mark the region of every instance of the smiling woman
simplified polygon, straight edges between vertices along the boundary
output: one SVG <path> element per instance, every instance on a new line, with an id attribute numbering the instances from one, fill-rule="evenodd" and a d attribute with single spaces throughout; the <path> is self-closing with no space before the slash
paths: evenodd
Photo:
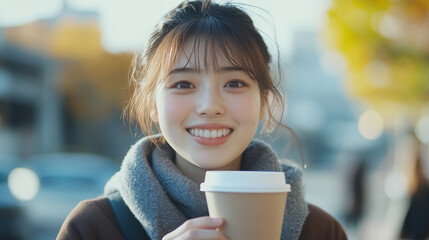
<path id="1" fill-rule="evenodd" d="M 191 38 L 184 45 L 179 53 L 178 58 L 164 81 L 157 85 L 155 102 L 156 108 L 151 109 L 152 120 L 158 124 L 164 137 L 177 154 L 203 169 L 217 169 L 226 165 L 232 160 L 237 160 L 243 151 L 252 140 L 256 132 L 259 120 L 263 118 L 263 104 L 257 81 L 249 75 L 250 71 L 241 66 L 234 66 L 225 55 L 214 55 L 210 59 L 212 63 L 202 68 L 200 63 L 209 62 L 203 53 L 207 46 L 196 48 L 195 38 Z M 213 47 L 213 52 L 222 52 L 221 47 Z M 262 99 L 266 99 L 265 95 Z"/>
<path id="2" fill-rule="evenodd" d="M 301 184 L 302 171 L 293 164 L 279 161 L 271 148 L 265 143 L 254 139 L 260 121 L 265 121 L 264 130 L 268 131 L 280 125 L 284 100 L 277 87 L 276 81 L 270 76 L 271 57 L 268 48 L 249 15 L 241 8 L 230 3 L 218 4 L 208 0 L 196 1 L 185 1 L 169 12 L 156 27 L 144 51 L 135 55 L 132 76 L 134 92 L 127 109 L 132 121 L 136 121 L 147 136 L 138 141 L 128 152 L 119 171 L 106 184 L 104 197 L 81 202 L 70 214 L 63 225 L 57 239 L 125 239 L 129 237 L 141 239 L 228 239 L 221 230 L 225 222 L 222 218 L 209 217 L 205 196 L 199 187 L 207 170 L 273 171 L 282 173 L 293 188 L 288 196 L 285 211 L 281 211 L 281 239 L 346 239 L 345 233 L 336 220 L 322 210 L 306 202 Z M 159 133 L 154 135 L 154 125 Z"/>
<path id="3" fill-rule="evenodd" d="M 221 73 L 225 79 L 227 72 L 231 74 L 240 75 L 238 79 L 249 89 L 259 92 L 261 104 L 265 106 L 268 116 L 264 129 L 268 131 L 278 126 L 280 117 L 283 116 L 284 106 L 284 100 L 276 86 L 275 79 L 270 78 L 269 65 L 272 60 L 267 47 L 261 36 L 253 25 L 252 19 L 244 13 L 236 13 L 229 9 L 229 14 L 240 14 L 243 19 L 240 23 L 233 15 L 227 15 L 212 17 L 208 16 L 203 20 L 190 18 L 183 24 L 175 26 L 179 23 L 172 19 L 152 34 L 146 51 L 135 55 L 132 79 L 137 86 L 128 108 L 131 120 L 137 121 L 146 134 L 153 134 L 153 124 L 154 103 L 153 90 L 157 88 L 159 79 L 172 82 L 171 74 L 182 73 L 174 79 L 194 76 L 198 73 L 205 72 Z M 180 86 L 184 87 L 183 80 Z M 268 98 L 272 101 L 268 104 Z"/>

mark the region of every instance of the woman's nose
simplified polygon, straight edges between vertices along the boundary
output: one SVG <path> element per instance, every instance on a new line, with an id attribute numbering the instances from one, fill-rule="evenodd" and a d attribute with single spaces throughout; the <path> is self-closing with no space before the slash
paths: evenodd
<path id="1" fill-rule="evenodd" d="M 223 115 L 225 111 L 224 106 L 224 100 L 220 92 L 216 88 L 212 87 L 207 87 L 201 89 L 196 100 L 196 110 L 197 114 L 203 117 L 214 117 L 221 116 Z"/>

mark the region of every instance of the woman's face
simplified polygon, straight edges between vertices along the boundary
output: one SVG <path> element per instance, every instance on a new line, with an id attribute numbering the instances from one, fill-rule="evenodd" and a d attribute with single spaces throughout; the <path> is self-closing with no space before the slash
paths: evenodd
<path id="1" fill-rule="evenodd" d="M 256 132 L 259 120 L 262 119 L 262 107 L 259 88 L 257 82 L 241 69 L 235 67 L 221 54 L 207 58 L 216 59 L 218 68 L 214 69 L 213 64 L 207 64 L 211 68 L 198 70 L 196 63 L 203 63 L 206 56 L 193 54 L 193 40 L 187 42 L 164 82 L 158 85 L 156 91 L 156 112 L 152 112 L 152 118 L 159 123 L 161 132 L 166 140 L 179 155 L 188 161 L 204 169 L 216 169 L 221 168 L 240 158 L 242 153 L 252 140 Z M 196 52 L 204 54 L 205 50 L 200 50 Z M 214 52 L 221 53 L 220 49 Z"/>

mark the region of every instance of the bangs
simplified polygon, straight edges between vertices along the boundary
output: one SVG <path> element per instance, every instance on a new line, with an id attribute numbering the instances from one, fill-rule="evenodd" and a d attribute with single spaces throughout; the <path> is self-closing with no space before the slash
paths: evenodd
<path id="1" fill-rule="evenodd" d="M 184 23 L 171 30 L 165 37 L 158 50 L 163 53 L 154 55 L 159 57 L 158 66 L 165 66 L 161 69 L 161 79 L 165 79 L 166 76 L 178 59 L 185 45 L 189 41 L 193 41 L 191 51 L 187 57 L 188 61 L 186 65 L 190 63 L 191 59 L 195 60 L 193 67 L 200 71 L 206 71 L 209 69 L 217 69 L 222 66 L 218 65 L 218 56 L 223 56 L 234 67 L 242 69 L 252 78 L 256 80 L 267 77 L 264 73 L 268 72 L 268 65 L 269 59 L 261 51 L 251 32 L 246 31 L 241 27 L 225 20 L 210 16 L 205 17 Z"/>

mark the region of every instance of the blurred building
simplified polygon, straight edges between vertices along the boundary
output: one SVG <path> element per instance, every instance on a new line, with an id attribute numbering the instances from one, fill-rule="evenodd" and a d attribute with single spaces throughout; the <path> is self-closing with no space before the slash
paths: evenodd
<path id="1" fill-rule="evenodd" d="M 122 117 L 122 109 L 130 92 L 128 88 L 128 71 L 132 58 L 131 54 L 110 54 L 103 49 L 101 41 L 98 12 L 73 11 L 64 5 L 62 11 L 53 17 L 18 26 L 0 28 L 0 153 L 3 157 L 1 167 L 0 221 L 10 223 L 0 230 L 0 238 L 15 239 L 54 239 L 67 214 L 82 200 L 95 197 L 103 192 L 104 183 L 119 168 L 119 164 L 131 144 L 136 140 L 135 129 L 128 125 Z M 18 182 L 11 186 L 12 169 L 3 164 L 5 160 L 13 162 L 14 168 L 23 167 L 31 169 L 16 177 Z M 23 192 L 33 192 L 32 198 L 22 199 L 19 194 Z"/>
<path id="2" fill-rule="evenodd" d="M 37 21 L 23 26 L 0 28 L 0 152 L 26 157 L 41 153 L 68 151 L 90 152 L 110 157 L 120 161 L 125 152 L 134 140 L 129 126 L 121 118 L 122 108 L 128 96 L 128 69 L 131 62 L 131 54 L 116 55 L 105 52 L 101 46 L 100 32 L 97 21 L 97 13 L 72 11 L 65 6 L 63 12 L 54 18 Z"/>
<path id="3" fill-rule="evenodd" d="M 21 155 L 26 156 L 41 151 L 59 151 L 62 143 L 61 112 L 62 99 L 57 89 L 52 87 L 56 77 L 53 73 L 55 69 L 54 62 L 49 63 L 49 59 L 41 54 L 23 49 L 16 45 L 3 41 L 0 51 L 0 90 L 1 122 L 0 135 L 1 143 L 1 152 Z M 52 73 L 49 77 L 48 73 Z"/>

